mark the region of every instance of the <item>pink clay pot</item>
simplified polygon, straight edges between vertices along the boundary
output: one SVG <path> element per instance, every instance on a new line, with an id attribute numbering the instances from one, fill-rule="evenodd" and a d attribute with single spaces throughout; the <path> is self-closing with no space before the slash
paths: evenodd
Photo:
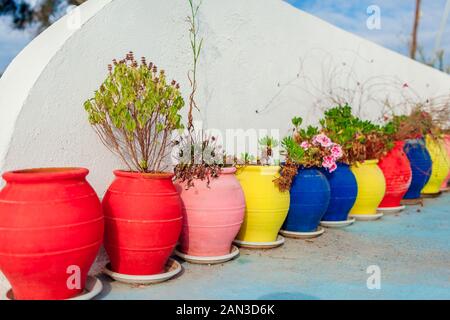
<path id="1" fill-rule="evenodd" d="M 195 186 L 186 191 L 186 184 L 177 184 L 177 189 L 179 192 L 182 200 L 183 226 L 178 250 L 187 255 L 203 257 L 212 257 L 230 254 L 232 242 L 238 233 L 244 218 L 245 210 L 245 199 L 243 191 L 238 181 L 235 176 L 236 168 L 224 168 L 219 178 L 212 179 L 208 187 L 207 182 L 198 180 L 194 182 Z"/>
<path id="2" fill-rule="evenodd" d="M 448 154 L 448 158 L 450 159 L 450 136 L 449 134 L 445 134 L 447 135 L 444 135 L 444 141 L 446 149 Z M 446 189 L 448 187 L 448 183 L 450 179 L 450 171 L 443 183 L 441 187 L 442 189 Z"/>

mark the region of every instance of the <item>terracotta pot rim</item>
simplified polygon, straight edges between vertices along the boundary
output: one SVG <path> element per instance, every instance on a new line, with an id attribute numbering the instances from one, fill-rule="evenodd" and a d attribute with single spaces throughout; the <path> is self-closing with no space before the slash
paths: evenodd
<path id="1" fill-rule="evenodd" d="M 122 170 L 114 170 L 113 172 L 116 177 L 132 178 L 137 179 L 143 178 L 146 179 L 171 179 L 174 177 L 174 173 L 167 172 L 151 173 L 146 173 L 130 171 Z"/>
<path id="2" fill-rule="evenodd" d="M 28 182 L 51 181 L 61 180 L 76 179 L 83 179 L 89 174 L 89 170 L 85 168 L 77 167 L 50 167 L 46 168 L 33 168 L 18 170 L 11 171 L 3 173 L 3 179 L 8 182 Z"/>

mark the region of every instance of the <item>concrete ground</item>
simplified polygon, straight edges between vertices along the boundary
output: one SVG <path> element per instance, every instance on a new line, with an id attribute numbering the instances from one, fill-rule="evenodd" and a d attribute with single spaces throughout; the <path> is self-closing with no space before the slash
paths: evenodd
<path id="1" fill-rule="evenodd" d="M 240 258 L 222 265 L 206 266 L 183 263 L 184 273 L 177 278 L 162 284 L 147 286 L 133 286 L 115 282 L 102 275 L 105 289 L 99 298 L 104 299 L 292 299 L 450 299 L 450 193 L 435 199 L 426 199 L 423 207 L 410 207 L 400 214 L 388 215 L 376 222 L 359 222 L 345 229 L 327 229 L 324 235 L 314 240 L 297 240 L 287 239 L 285 245 L 276 249 L 261 251 L 241 249 Z M 378 265 L 381 271 L 381 288 L 369 290 L 366 283 L 369 276 L 366 269 L 372 265 Z"/>

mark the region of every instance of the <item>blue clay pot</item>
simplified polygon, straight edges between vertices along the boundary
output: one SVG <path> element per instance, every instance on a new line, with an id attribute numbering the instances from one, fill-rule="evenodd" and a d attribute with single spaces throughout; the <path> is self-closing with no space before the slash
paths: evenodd
<path id="1" fill-rule="evenodd" d="M 310 168 L 306 169 L 299 169 L 297 176 L 295 177 L 290 191 L 291 201 L 288 215 L 283 226 L 283 230 L 295 232 L 312 232 L 316 231 L 320 222 L 328 207 L 330 200 L 330 186 L 326 177 L 317 168 Z"/>
<path id="2" fill-rule="evenodd" d="M 349 165 L 341 163 L 338 163 L 335 171 L 331 173 L 324 169 L 321 170 L 327 178 L 330 186 L 331 195 L 328 208 L 321 221 L 344 221 L 348 220 L 348 215 L 356 200 L 358 189 L 356 178 L 350 169 Z"/>
<path id="3" fill-rule="evenodd" d="M 417 199 L 421 197 L 421 191 L 427 183 L 430 178 L 432 170 L 432 161 L 429 153 L 425 145 L 424 139 L 415 139 L 411 140 L 407 140 L 405 145 L 404 150 L 410 162 L 412 171 L 412 181 L 410 186 L 404 198 L 405 199 Z"/>

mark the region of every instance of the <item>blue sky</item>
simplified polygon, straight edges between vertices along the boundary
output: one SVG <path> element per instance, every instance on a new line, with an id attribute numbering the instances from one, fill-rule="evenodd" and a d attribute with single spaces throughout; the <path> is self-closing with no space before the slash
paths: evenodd
<path id="1" fill-rule="evenodd" d="M 411 34 L 415 9 L 415 0 L 355 0 L 351 1 L 345 0 L 285 0 L 290 4 L 325 20 L 339 27 L 403 54 L 408 54 L 408 43 Z M 419 35 L 419 42 L 428 56 L 432 56 L 434 51 L 436 36 L 440 26 L 446 2 L 446 0 L 422 0 L 422 5 Z M 366 26 L 366 21 L 368 17 L 367 8 L 371 5 L 376 5 L 380 8 L 381 18 L 381 30 L 369 30 Z M 442 38 L 441 48 L 445 50 L 447 63 L 450 64 L 450 16 L 445 27 L 445 31 Z"/>
<path id="2" fill-rule="evenodd" d="M 319 17 L 335 25 L 403 54 L 408 54 L 408 38 L 411 32 L 413 19 L 415 0 L 285 0 L 294 6 Z M 423 0 L 421 22 L 419 33 L 419 42 L 423 47 L 428 56 L 432 55 L 436 36 L 444 9 L 446 0 Z M 10 21 L 5 18 L 0 18 L 0 71 L 4 70 L 9 63 L 18 52 L 32 39 L 33 31 L 14 31 L 9 28 Z M 369 5 L 379 5 L 381 12 L 381 30 L 369 30 L 366 26 L 367 15 L 366 10 Z M 446 25 L 445 32 L 442 38 L 442 47 L 446 52 L 446 62 L 450 65 L 450 18 Z"/>

